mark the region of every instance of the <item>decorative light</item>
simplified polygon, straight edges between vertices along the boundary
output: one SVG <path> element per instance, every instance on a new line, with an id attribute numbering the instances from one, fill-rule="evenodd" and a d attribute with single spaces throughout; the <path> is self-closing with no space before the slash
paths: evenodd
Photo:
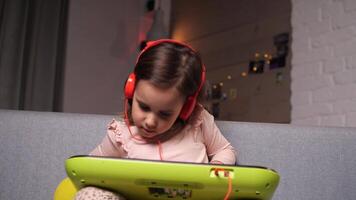
<path id="1" fill-rule="evenodd" d="M 223 82 L 221 82 L 218 84 L 222 87 L 223 86 Z"/>
<path id="2" fill-rule="evenodd" d="M 231 75 L 228 75 L 227 78 L 229 80 L 233 79 L 232 78 Z"/>
<path id="3" fill-rule="evenodd" d="M 247 75 L 247 73 L 246 72 L 242 72 L 241 75 L 242 77 L 246 77 Z"/>

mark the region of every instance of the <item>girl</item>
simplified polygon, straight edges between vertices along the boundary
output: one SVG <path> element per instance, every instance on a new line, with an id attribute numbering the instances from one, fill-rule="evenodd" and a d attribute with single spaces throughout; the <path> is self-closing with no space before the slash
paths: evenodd
<path id="1" fill-rule="evenodd" d="M 158 160 L 204 163 L 227 164 L 235 164 L 235 152 L 231 145 L 224 137 L 214 122 L 213 116 L 209 114 L 197 100 L 201 96 L 205 78 L 205 68 L 198 54 L 191 47 L 177 41 L 165 39 L 148 43 L 138 57 L 134 71 L 129 77 L 125 86 L 125 116 L 123 121 L 113 119 L 108 126 L 107 133 L 101 144 L 92 151 L 90 155 Z M 125 199 L 117 194 L 94 187 L 86 187 L 77 192 L 76 200 L 96 198 L 93 199 Z"/>

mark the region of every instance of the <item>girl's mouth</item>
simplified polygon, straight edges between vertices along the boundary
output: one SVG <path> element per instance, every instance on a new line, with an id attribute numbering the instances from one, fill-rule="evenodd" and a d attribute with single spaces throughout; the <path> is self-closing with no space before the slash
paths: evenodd
<path id="1" fill-rule="evenodd" d="M 154 137 L 155 135 L 155 131 L 146 129 L 144 128 L 142 128 L 143 132 L 143 135 L 146 137 Z"/>

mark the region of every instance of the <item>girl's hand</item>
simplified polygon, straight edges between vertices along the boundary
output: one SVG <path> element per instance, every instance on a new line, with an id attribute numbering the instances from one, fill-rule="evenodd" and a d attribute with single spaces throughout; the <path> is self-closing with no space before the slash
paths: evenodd
<path id="1" fill-rule="evenodd" d="M 224 163 L 220 161 L 214 160 L 210 161 L 210 164 L 218 164 L 223 165 Z"/>

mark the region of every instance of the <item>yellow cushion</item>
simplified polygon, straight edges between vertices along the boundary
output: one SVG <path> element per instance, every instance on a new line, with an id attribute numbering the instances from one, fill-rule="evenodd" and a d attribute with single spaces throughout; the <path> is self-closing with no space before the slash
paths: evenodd
<path id="1" fill-rule="evenodd" d="M 54 200 L 73 200 L 77 191 L 77 190 L 74 185 L 69 178 L 65 178 L 65 179 L 61 181 L 61 182 L 56 189 L 55 193 L 54 194 Z"/>

